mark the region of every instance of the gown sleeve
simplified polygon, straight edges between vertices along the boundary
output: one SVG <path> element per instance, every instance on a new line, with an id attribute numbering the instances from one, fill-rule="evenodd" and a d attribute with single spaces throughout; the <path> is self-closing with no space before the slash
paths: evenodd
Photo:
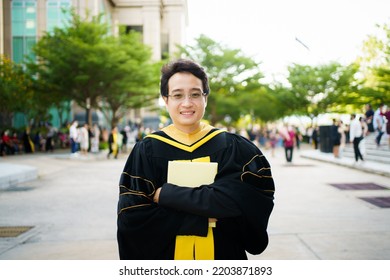
<path id="1" fill-rule="evenodd" d="M 164 206 L 194 214 L 220 219 L 234 217 L 239 217 L 241 226 L 240 229 L 242 241 L 244 241 L 246 250 L 252 254 L 259 254 L 265 249 L 268 243 L 267 227 L 269 218 L 273 208 L 274 189 L 274 184 L 269 163 L 259 149 L 250 142 L 243 138 L 237 135 L 231 137 L 228 147 L 220 159 L 219 166 L 219 170 L 214 183 L 209 185 L 203 185 L 197 188 L 187 188 L 169 184 L 164 184 L 160 192 L 159 203 Z"/>
<path id="2" fill-rule="evenodd" d="M 120 259 L 173 259 L 174 247 L 176 235 L 194 235 L 207 236 L 208 219 L 205 217 L 162 206 L 153 202 L 153 196 L 157 187 L 155 177 L 156 170 L 155 170 L 148 154 L 150 150 L 145 143 L 139 142 L 133 149 L 126 163 L 120 178 L 119 187 L 120 191 L 118 205 L 117 230 L 117 237 Z"/>

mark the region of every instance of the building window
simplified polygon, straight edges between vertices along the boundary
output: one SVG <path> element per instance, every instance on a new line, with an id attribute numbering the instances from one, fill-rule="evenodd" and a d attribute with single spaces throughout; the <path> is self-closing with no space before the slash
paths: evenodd
<path id="1" fill-rule="evenodd" d="M 71 18 L 70 12 L 71 4 L 71 0 L 48 0 L 47 3 L 47 26 L 46 28 L 48 32 L 52 32 L 56 27 L 60 28 L 65 27 L 66 24 L 70 22 Z"/>
<path id="2" fill-rule="evenodd" d="M 139 25 L 135 26 L 120 25 L 119 28 L 119 33 L 120 35 L 124 35 L 128 34 L 133 31 L 136 32 L 138 32 L 140 35 L 140 41 L 143 42 L 143 26 Z"/>
<path id="3" fill-rule="evenodd" d="M 36 0 L 13 0 L 11 7 L 11 18 L 12 40 L 12 60 L 18 63 L 22 62 L 25 56 L 33 57 L 32 48 L 36 44 L 37 28 L 37 5 Z"/>
<path id="4" fill-rule="evenodd" d="M 126 26 L 125 29 L 125 33 L 127 34 L 131 32 L 131 31 L 135 31 L 140 33 L 143 34 L 143 26 Z"/>

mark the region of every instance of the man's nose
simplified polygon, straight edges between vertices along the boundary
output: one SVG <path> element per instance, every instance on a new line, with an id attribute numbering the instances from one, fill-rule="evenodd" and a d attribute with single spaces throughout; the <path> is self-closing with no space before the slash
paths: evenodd
<path id="1" fill-rule="evenodd" d="M 182 102 L 182 105 L 188 105 L 186 106 L 191 105 L 192 105 L 192 101 L 193 101 L 190 96 L 191 95 L 185 95 L 185 96 Z"/>

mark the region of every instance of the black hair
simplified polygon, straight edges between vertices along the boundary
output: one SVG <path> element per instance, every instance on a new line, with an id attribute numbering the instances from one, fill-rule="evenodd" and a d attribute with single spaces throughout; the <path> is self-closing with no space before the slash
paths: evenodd
<path id="1" fill-rule="evenodd" d="M 194 76 L 198 78 L 202 81 L 203 91 L 207 96 L 210 92 L 207 75 L 203 67 L 196 63 L 190 60 L 186 59 L 179 59 L 169 63 L 165 65 L 161 68 L 160 93 L 162 97 L 167 97 L 169 93 L 168 84 L 169 79 L 175 74 L 181 72 L 185 72 L 193 74 Z"/>

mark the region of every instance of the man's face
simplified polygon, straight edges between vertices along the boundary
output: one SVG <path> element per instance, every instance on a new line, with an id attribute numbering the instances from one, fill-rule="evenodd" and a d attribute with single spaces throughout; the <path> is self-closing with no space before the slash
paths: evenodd
<path id="1" fill-rule="evenodd" d="M 200 122 L 203 117 L 207 103 L 207 96 L 201 96 L 198 98 L 191 98 L 190 95 L 195 96 L 199 93 L 203 93 L 203 86 L 201 80 L 190 73 L 184 72 L 180 72 L 173 75 L 168 82 L 168 97 L 163 97 L 168 111 L 175 127 L 183 132 L 190 133 L 196 130 L 199 126 Z M 183 96 L 183 100 L 178 100 L 173 97 L 176 95 Z"/>

